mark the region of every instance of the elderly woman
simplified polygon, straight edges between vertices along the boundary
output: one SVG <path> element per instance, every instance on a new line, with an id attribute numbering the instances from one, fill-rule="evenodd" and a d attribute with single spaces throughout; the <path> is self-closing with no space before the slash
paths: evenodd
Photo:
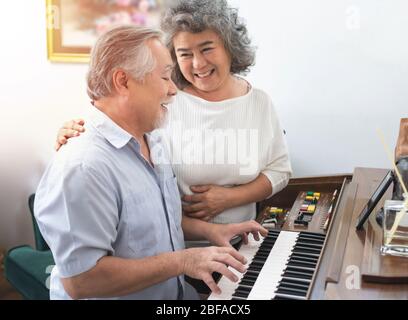
<path id="1" fill-rule="evenodd" d="M 247 28 L 237 15 L 237 11 L 229 6 L 225 0 L 181 0 L 165 14 L 161 27 L 167 36 L 167 45 L 176 64 L 173 79 L 180 91 L 168 111 L 168 124 L 165 130 L 165 135 L 172 158 L 172 164 L 184 202 L 183 211 L 185 215 L 217 223 L 231 223 L 254 219 L 256 215 L 255 203 L 269 197 L 283 189 L 287 185 L 291 172 L 291 168 L 287 149 L 277 115 L 268 94 L 254 87 L 238 75 L 246 73 L 254 63 L 255 53 L 247 33 Z M 57 143 L 57 149 L 69 139 L 83 131 L 84 120 L 73 121 L 66 123 L 59 133 Z"/>

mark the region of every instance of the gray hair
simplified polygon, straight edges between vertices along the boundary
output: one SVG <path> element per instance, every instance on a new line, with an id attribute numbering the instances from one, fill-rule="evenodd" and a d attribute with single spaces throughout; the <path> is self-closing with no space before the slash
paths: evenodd
<path id="1" fill-rule="evenodd" d="M 172 55 L 173 60 L 176 61 L 176 56 L 173 44 L 173 39 L 176 34 L 181 31 L 185 31 L 193 33 L 198 33 L 209 29 L 215 31 L 222 39 L 225 47 L 231 57 L 231 61 L 230 72 L 234 74 L 245 74 L 249 71 L 249 67 L 255 65 L 255 48 L 251 46 L 251 41 L 247 33 L 247 29 L 245 24 L 238 16 L 238 10 L 229 6 L 226 0 L 179 0 L 173 7 L 169 8 L 163 18 L 161 26 L 162 30 L 166 33 L 166 44 Z M 173 79 L 177 86 L 181 89 L 190 84 L 183 75 L 178 65 L 176 65 L 173 75 Z"/>
<path id="2" fill-rule="evenodd" d="M 87 92 L 90 98 L 95 101 L 109 96 L 113 93 L 113 74 L 116 70 L 121 69 L 128 73 L 137 80 L 142 80 L 145 75 L 153 71 L 156 65 L 156 61 L 150 49 L 146 44 L 146 41 L 156 38 L 162 40 L 162 31 L 129 25 L 125 26 L 116 27 L 105 33 L 98 39 L 91 52 L 91 57 L 87 79 Z"/>

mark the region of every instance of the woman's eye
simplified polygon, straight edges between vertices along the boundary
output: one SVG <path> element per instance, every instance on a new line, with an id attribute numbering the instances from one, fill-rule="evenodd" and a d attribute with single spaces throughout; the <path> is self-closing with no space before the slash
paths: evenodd
<path id="1" fill-rule="evenodd" d="M 207 52 L 212 50 L 214 48 L 205 48 L 204 47 L 203 52 Z"/>

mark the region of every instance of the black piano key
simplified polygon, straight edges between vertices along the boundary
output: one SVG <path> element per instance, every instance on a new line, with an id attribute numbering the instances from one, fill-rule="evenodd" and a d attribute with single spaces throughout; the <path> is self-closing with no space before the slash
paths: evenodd
<path id="1" fill-rule="evenodd" d="M 252 287 L 249 287 L 244 285 L 240 285 L 236 288 L 236 292 L 247 292 L 249 295 L 249 293 L 252 289 Z"/>
<path id="2" fill-rule="evenodd" d="M 263 242 L 267 241 L 274 242 L 277 240 L 278 236 L 269 236 L 265 237 L 262 241 Z"/>
<path id="3" fill-rule="evenodd" d="M 257 259 L 267 259 L 268 255 L 269 257 L 270 251 L 269 249 L 267 253 L 267 251 L 261 251 L 259 252 L 258 250 L 257 254 L 255 254 L 252 260 Z"/>
<path id="4" fill-rule="evenodd" d="M 244 276 L 245 277 L 254 277 L 256 278 L 259 274 L 259 272 L 255 270 L 254 270 L 248 268 Z"/>
<path id="5" fill-rule="evenodd" d="M 282 280 L 290 280 L 299 282 L 304 283 L 308 285 L 311 283 L 311 279 L 308 279 L 300 278 L 296 276 L 292 276 L 282 275 Z"/>
<path id="6" fill-rule="evenodd" d="M 240 282 L 239 285 L 243 285 L 251 287 L 253 287 L 255 283 L 255 281 L 251 280 L 252 281 L 248 280 L 244 280 Z"/>
<path id="7" fill-rule="evenodd" d="M 247 298 L 253 287 L 255 283 L 255 281 L 250 281 L 252 282 L 245 280 L 241 280 L 241 281 L 238 286 L 234 292 L 232 296 L 235 297 L 243 298 Z"/>
<path id="8" fill-rule="evenodd" d="M 264 265 L 265 264 L 250 264 L 247 269 L 247 270 L 258 271 L 262 270 L 262 269 Z"/>
<path id="9" fill-rule="evenodd" d="M 310 241 L 309 240 L 297 239 L 297 243 L 298 245 L 302 245 L 314 248 L 322 249 L 324 244 L 325 243 L 320 242 Z"/>
<path id="10" fill-rule="evenodd" d="M 270 252 L 266 253 L 267 252 L 259 252 L 253 257 L 256 258 L 254 257 L 258 258 L 262 258 L 267 259 L 267 256 L 268 258 Z"/>
<path id="11" fill-rule="evenodd" d="M 320 256 L 320 254 L 305 252 L 303 252 L 298 250 L 294 251 L 293 249 L 292 254 L 295 254 L 303 257 L 307 257 L 318 260 Z"/>
<path id="12" fill-rule="evenodd" d="M 272 248 L 264 248 L 260 249 L 254 257 L 268 257 L 270 253 Z"/>
<path id="13" fill-rule="evenodd" d="M 232 296 L 232 297 L 236 298 L 240 298 L 245 299 L 248 297 L 248 294 L 239 292 L 234 292 Z"/>
<path id="14" fill-rule="evenodd" d="M 271 249 L 274 245 L 276 241 L 265 241 L 260 245 L 259 249 Z"/>
<path id="15" fill-rule="evenodd" d="M 257 252 L 257 253 L 254 257 L 260 256 L 261 257 L 268 257 L 271 251 L 271 249 L 267 249 L 269 250 L 261 250 Z"/>
<path id="16" fill-rule="evenodd" d="M 251 285 L 245 284 L 244 284 L 240 282 L 237 288 L 237 289 L 240 288 L 245 288 L 249 290 L 250 291 L 252 290 L 253 286 L 254 283 L 250 284 Z"/>
<path id="17" fill-rule="evenodd" d="M 252 266 L 250 265 L 258 267 L 260 267 L 258 266 L 263 267 L 264 265 L 266 260 L 262 260 L 254 259 L 249 266 Z"/>
<path id="18" fill-rule="evenodd" d="M 289 260 L 288 265 L 300 266 L 307 267 L 315 269 L 316 265 L 316 263 L 312 263 L 304 261 L 297 259 L 292 258 L 290 259 Z"/>
<path id="19" fill-rule="evenodd" d="M 318 257 L 312 256 L 306 254 L 306 255 L 299 252 L 293 252 L 290 257 L 290 259 L 294 259 L 302 261 L 313 264 L 317 264 L 318 260 Z"/>
<path id="20" fill-rule="evenodd" d="M 280 286 L 279 286 L 275 293 L 286 293 L 288 294 L 293 293 L 291 294 L 296 293 L 302 296 L 307 296 L 308 289 L 300 288 L 294 286 L 288 285 L 282 285 Z"/>
<path id="21" fill-rule="evenodd" d="M 252 280 L 256 281 L 257 278 L 259 274 L 259 272 L 255 273 L 251 271 L 249 274 L 248 271 L 247 271 L 244 276 L 243 279 L 248 280 Z"/>
<path id="22" fill-rule="evenodd" d="M 269 242 L 271 243 L 266 242 L 262 244 L 261 244 L 259 248 L 259 250 L 261 250 L 265 249 L 270 251 L 273 247 L 275 243 L 276 242 Z"/>
<path id="23" fill-rule="evenodd" d="M 239 297 L 245 299 L 247 299 L 249 294 L 250 293 L 243 292 L 239 292 L 235 291 L 233 295 L 233 297 Z"/>
<path id="24" fill-rule="evenodd" d="M 319 245 L 323 245 L 324 243 L 324 241 L 314 239 L 298 237 L 297 241 L 299 242 L 306 243 L 314 244 Z"/>
<path id="25" fill-rule="evenodd" d="M 266 238 L 262 241 L 261 245 L 269 244 L 273 244 L 272 245 L 276 242 L 277 238 Z"/>
<path id="26" fill-rule="evenodd" d="M 285 269 L 288 270 L 295 270 L 303 272 L 307 272 L 311 274 L 313 274 L 315 270 L 315 268 L 304 267 L 302 266 L 298 266 L 290 264 L 289 264 L 287 268 Z"/>
<path id="27" fill-rule="evenodd" d="M 297 245 L 299 245 L 310 248 L 315 248 L 321 250 L 323 246 L 323 244 L 318 244 L 310 243 L 302 241 L 300 241 L 298 240 L 296 244 Z"/>
<path id="28" fill-rule="evenodd" d="M 319 240 L 315 239 L 312 239 L 299 237 L 297 239 L 297 243 L 302 243 L 309 244 L 313 245 L 322 246 L 324 245 L 324 241 Z"/>
<path id="29" fill-rule="evenodd" d="M 266 255 L 270 255 L 268 254 L 270 253 L 272 248 L 268 248 L 264 247 L 265 248 L 260 248 L 257 252 L 257 253 Z"/>
<path id="30" fill-rule="evenodd" d="M 281 280 L 278 287 L 281 288 L 290 288 L 304 290 L 308 291 L 309 286 L 304 283 L 301 284 L 292 282 L 291 281 Z"/>
<path id="31" fill-rule="evenodd" d="M 277 295 L 272 299 L 275 300 L 294 300 L 294 299 L 286 297 L 286 296 Z"/>
<path id="32" fill-rule="evenodd" d="M 295 247 L 293 250 L 294 254 L 296 251 L 296 253 L 300 252 L 298 253 L 308 253 L 312 255 L 312 256 L 319 257 L 320 255 L 320 251 L 315 251 L 317 250 L 310 249 L 299 247 Z"/>
<path id="33" fill-rule="evenodd" d="M 290 289 L 286 289 L 278 288 L 278 290 L 276 290 L 276 293 L 287 294 L 289 295 L 300 296 L 306 297 L 307 292 L 304 292 L 304 290 Z"/>
<path id="34" fill-rule="evenodd" d="M 291 256 L 291 258 L 298 259 L 303 261 L 307 261 L 308 262 L 317 264 L 319 258 L 313 257 L 299 253 L 293 253 Z"/>
<path id="35" fill-rule="evenodd" d="M 239 289 L 235 290 L 235 291 L 233 295 L 235 296 L 239 296 L 245 298 L 247 298 L 249 296 L 250 290 L 246 290 Z"/>
<path id="36" fill-rule="evenodd" d="M 318 248 L 306 245 L 301 243 L 297 243 L 294 248 L 296 251 L 296 249 L 300 250 L 302 249 L 309 252 L 314 253 L 319 253 L 321 252 L 321 248 Z"/>
<path id="37" fill-rule="evenodd" d="M 252 260 L 252 261 L 257 259 L 260 260 L 264 259 L 265 261 L 267 258 L 268 255 L 269 257 L 269 253 L 264 252 L 260 252 L 255 255 L 254 256 Z"/>
<path id="38" fill-rule="evenodd" d="M 273 247 L 276 241 L 264 241 L 259 247 L 259 249 L 265 249 L 269 248 L 269 249 Z"/>
<path id="39" fill-rule="evenodd" d="M 279 293 L 281 294 L 276 294 L 273 300 L 306 300 L 306 297 L 302 296 L 298 296 L 286 294 L 283 294 Z"/>
<path id="40" fill-rule="evenodd" d="M 280 233 L 268 233 L 268 235 L 264 238 L 278 238 L 279 234 Z"/>
<path id="41" fill-rule="evenodd" d="M 262 269 L 262 267 L 260 266 L 256 266 L 250 265 L 247 270 L 249 269 L 250 270 L 257 271 L 261 271 Z"/>
<path id="42" fill-rule="evenodd" d="M 311 278 L 313 274 L 313 271 L 309 270 L 303 270 L 299 268 L 301 267 L 296 267 L 288 266 L 285 271 L 291 272 L 295 272 L 310 276 Z"/>
<path id="43" fill-rule="evenodd" d="M 307 281 L 310 281 L 312 279 L 312 275 L 306 274 L 300 272 L 294 271 L 286 271 L 282 274 L 282 278 L 283 277 L 295 278 L 299 280 L 303 279 Z"/>
<path id="44" fill-rule="evenodd" d="M 282 277 L 281 282 L 284 282 L 294 284 L 301 286 L 304 286 L 305 288 L 309 288 L 310 281 L 305 282 L 304 280 L 288 278 Z"/>
<path id="45" fill-rule="evenodd" d="M 268 245 L 265 243 L 266 244 L 261 244 L 257 252 L 267 251 L 270 252 L 271 248 L 272 250 L 273 244 L 269 245 Z"/>
<path id="46" fill-rule="evenodd" d="M 310 233 L 304 232 L 300 232 L 299 237 L 307 238 L 312 239 L 322 240 L 323 238 L 323 241 L 326 237 L 326 236 L 322 234 Z"/>
<path id="47" fill-rule="evenodd" d="M 313 233 L 302 232 L 299 234 L 299 238 L 310 239 L 314 239 L 324 241 L 326 237 L 325 235 Z"/>
<path id="48" fill-rule="evenodd" d="M 247 269 L 246 273 L 244 274 L 248 274 L 247 273 L 251 275 L 252 274 L 256 275 L 259 274 L 259 268 L 260 266 L 262 270 L 262 266 L 251 264 L 250 264 Z"/>
<path id="49" fill-rule="evenodd" d="M 326 235 L 322 233 L 310 232 L 306 231 L 302 231 L 301 234 L 315 236 L 322 237 L 326 237 Z"/>
<path id="50" fill-rule="evenodd" d="M 320 244 L 324 244 L 325 239 L 310 237 L 299 236 L 298 239 L 300 241 L 308 242 L 313 243 Z"/>
<path id="51" fill-rule="evenodd" d="M 266 260 L 261 259 L 263 258 L 253 257 L 255 258 L 251 261 L 250 265 L 264 266 L 262 265 L 264 265 Z"/>

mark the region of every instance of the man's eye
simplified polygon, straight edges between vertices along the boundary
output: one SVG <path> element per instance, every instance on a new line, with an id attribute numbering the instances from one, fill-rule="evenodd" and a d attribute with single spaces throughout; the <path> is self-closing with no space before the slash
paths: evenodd
<path id="1" fill-rule="evenodd" d="M 169 81 L 171 79 L 169 78 L 163 77 L 162 79 L 166 81 Z"/>
<path id="2" fill-rule="evenodd" d="M 214 48 L 205 48 L 204 47 L 203 52 L 207 52 L 212 50 Z"/>
<path id="3" fill-rule="evenodd" d="M 184 57 L 189 57 L 192 55 L 190 54 L 184 53 L 186 54 L 182 54 L 179 56 Z"/>

